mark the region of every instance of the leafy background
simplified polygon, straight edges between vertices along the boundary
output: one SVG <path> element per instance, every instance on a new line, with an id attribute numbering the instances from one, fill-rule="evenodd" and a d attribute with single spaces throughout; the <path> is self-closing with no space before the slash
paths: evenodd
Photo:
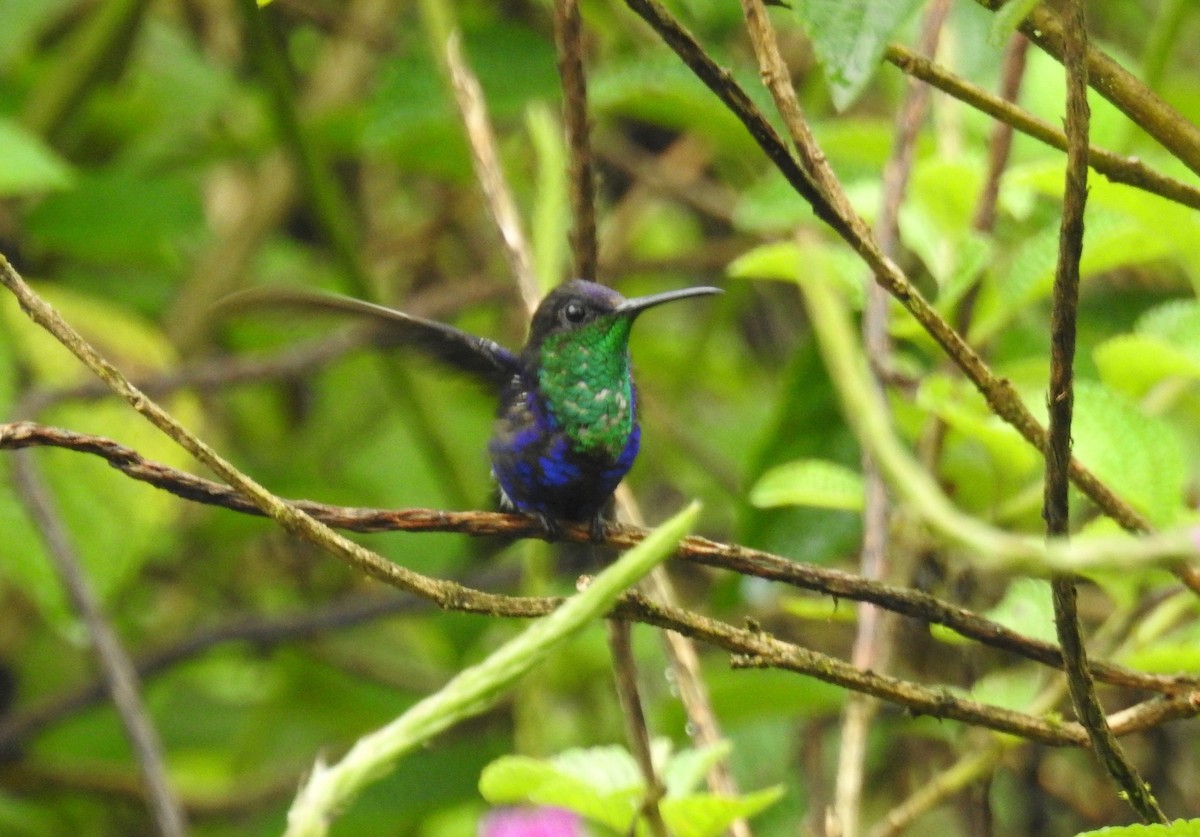
<path id="1" fill-rule="evenodd" d="M 262 12 L 261 27 L 235 2 L 14 0 L 0 5 L 0 249 L 107 357 L 138 378 L 207 364 L 224 383 L 170 392 L 169 409 L 279 495 L 357 506 L 482 508 L 490 491 L 484 450 L 493 406 L 470 386 L 404 356 L 381 358 L 334 322 L 278 317 L 219 319 L 211 304 L 250 285 L 292 284 L 336 290 L 426 309 L 463 328 L 519 345 L 525 321 L 434 51 L 437 3 L 278 1 Z M 629 295 L 700 283 L 725 286 L 721 299 L 655 310 L 634 331 L 633 352 L 646 407 L 644 451 L 629 481 L 652 522 L 696 496 L 705 501 L 703 533 L 814 563 L 857 568 L 859 448 L 842 418 L 791 280 L 802 270 L 861 288 L 865 271 L 765 162 L 733 117 L 621 3 L 584 2 L 594 146 L 600 162 L 601 277 Z M 37 456 L 90 580 L 135 658 L 184 649 L 145 678 L 145 696 L 197 835 L 277 833 L 297 781 L 320 752 L 338 752 L 513 635 L 520 626 L 408 604 L 260 521 L 176 501 L 79 454 L 47 449 Z M 1084 262 L 1075 452 L 1156 525 L 1194 520 L 1200 417 L 1200 219 L 1195 210 L 1093 176 Z M 42 539 L 5 480 L 0 487 L 0 732 L 0 833 L 132 834 L 148 829 L 136 771 L 114 712 L 104 701 L 54 707 L 96 676 L 84 636 L 43 553 Z M 1018 135 L 991 235 L 970 231 L 992 122 L 935 94 L 900 217 L 905 266 L 947 316 L 980 278 L 970 338 L 1038 410 L 1047 381 L 1047 309 L 1056 251 L 1062 155 Z M 537 757 L 624 740 L 602 631 L 593 629 L 542 666 L 503 704 L 408 759 L 338 820 L 334 834 L 466 835 L 488 806 L 478 788 L 484 767 L 501 756 Z M 918 2 L 859 4 L 808 0 L 772 12 L 817 137 L 860 212 L 875 216 L 904 78 L 877 60 L 889 40 L 914 41 Z M 461 1 L 452 9 L 484 89 L 545 287 L 568 271 L 566 190 L 553 39 L 546 4 Z M 704 670 L 742 788 L 784 790 L 753 825 L 760 836 L 819 829 L 828 800 L 844 692 L 785 672 L 731 670 L 724 654 L 704 651 Z M 935 474 L 963 509 L 1010 529 L 1039 533 L 1041 461 L 946 365 L 938 349 L 902 314 L 891 318 L 900 383 L 890 393 L 898 429 L 915 447 L 939 421 L 947 427 Z M 1016 747 L 991 776 L 919 821 L 930 833 L 1066 834 L 1132 818 L 1087 752 Z M 1191 119 L 1200 122 L 1200 16 L 1189 2 L 1089 2 L 1093 38 Z M 1164 673 L 1198 667 L 1196 603 L 1167 597 L 1170 575 L 1097 573 L 1083 592 L 1088 624 L 1139 617 L 1119 661 Z M 853 609 L 758 582 L 674 567 L 689 607 L 737 622 L 749 615 L 783 637 L 846 657 L 853 639 Z M 977 743 L 975 731 L 885 710 L 871 732 L 864 810 L 876 817 Z M 542 547 L 519 544 L 485 561 L 458 535 L 369 535 L 369 546 L 404 566 L 512 592 L 570 592 L 574 574 L 548 572 Z M 914 583 L 1035 632 L 1050 622 L 1045 584 L 978 573 L 934 536 L 908 528 L 895 540 Z M 1043 674 L 912 626 L 902 632 L 897 673 L 1025 707 Z M 24 417 L 33 393 L 79 386 L 88 376 L 6 298 L 0 300 L 0 407 Z M 1195 724 L 1184 723 L 1125 741 L 1167 810 L 1197 817 Z M 120 403 L 64 396 L 37 410 L 37 420 L 117 439 L 153 459 L 187 469 L 188 459 Z M 975 4 L 954 4 L 939 58 L 986 89 L 995 89 L 1007 24 Z M 737 4 L 681 1 L 671 7 L 765 106 Z M 684 748 L 688 733 L 656 635 L 634 632 L 651 729 Z M 1103 100 L 1093 97 L 1092 141 L 1193 184 L 1196 178 Z M 1057 125 L 1064 100 L 1061 66 L 1032 49 L 1020 103 Z M 244 382 L 228 381 L 235 358 L 279 359 L 281 371 Z M 1075 502 L 1079 526 L 1104 528 L 1087 504 Z M 45 708 L 46 721 L 10 733 Z M 1107 689 L 1110 707 L 1133 698 Z M 315 346 L 322 363 L 295 360 Z"/>

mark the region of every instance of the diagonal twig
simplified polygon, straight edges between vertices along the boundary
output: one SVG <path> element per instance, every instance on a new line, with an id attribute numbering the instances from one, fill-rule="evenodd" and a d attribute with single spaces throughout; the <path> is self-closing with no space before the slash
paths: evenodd
<path id="1" fill-rule="evenodd" d="M 146 793 L 146 799 L 158 831 L 164 837 L 184 837 L 188 831 L 183 808 L 169 781 L 161 741 L 141 697 L 141 687 L 136 670 L 108 619 L 87 578 L 73 544 L 58 514 L 49 491 L 41 479 L 28 452 L 17 454 L 13 469 L 13 484 L 46 544 L 48 555 L 73 608 L 83 622 L 108 692 L 118 713 L 137 762 Z"/>
<path id="2" fill-rule="evenodd" d="M 481 87 L 466 61 L 457 31 L 452 31 L 444 44 L 444 53 L 457 103 L 466 129 L 477 179 L 483 190 L 488 208 L 504 243 L 504 251 L 526 308 L 531 312 L 535 309 L 541 296 L 527 237 L 515 202 L 505 180 L 498 155 L 496 139 L 488 117 Z"/>
<path id="3" fill-rule="evenodd" d="M 927 57 L 919 55 L 900 44 L 890 44 L 885 52 L 884 58 L 905 73 L 926 82 L 947 94 L 1043 143 L 1062 151 L 1067 150 L 1067 137 L 1061 129 L 1033 115 L 1016 104 L 1011 97 L 994 95 L 956 75 Z M 1192 208 L 1200 209 L 1200 188 L 1160 173 L 1135 157 L 1124 156 L 1090 144 L 1088 154 L 1088 165 L 1109 180 L 1143 190 Z M 1021 42 L 1028 43 L 1024 35 L 1017 34 Z"/>

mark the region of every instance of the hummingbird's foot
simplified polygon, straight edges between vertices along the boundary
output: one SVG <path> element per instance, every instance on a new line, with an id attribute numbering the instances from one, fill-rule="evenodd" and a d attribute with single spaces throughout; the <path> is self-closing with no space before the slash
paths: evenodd
<path id="1" fill-rule="evenodd" d="M 560 522 L 548 515 L 534 512 L 533 516 L 541 527 L 547 540 L 554 541 L 562 540 L 563 535 L 563 530 Z"/>
<path id="2" fill-rule="evenodd" d="M 598 512 L 590 519 L 589 531 L 592 542 L 603 543 L 607 539 L 608 525 L 602 512 Z"/>

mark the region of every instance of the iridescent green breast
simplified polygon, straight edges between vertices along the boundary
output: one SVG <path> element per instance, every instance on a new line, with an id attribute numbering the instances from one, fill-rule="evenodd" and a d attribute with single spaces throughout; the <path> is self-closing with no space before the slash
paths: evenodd
<path id="1" fill-rule="evenodd" d="M 549 335 L 542 345 L 538 378 L 540 391 L 556 421 L 578 450 L 617 459 L 621 454 L 634 425 L 634 416 L 628 345 L 631 322 L 629 318 L 617 316 L 600 318 L 574 331 Z"/>

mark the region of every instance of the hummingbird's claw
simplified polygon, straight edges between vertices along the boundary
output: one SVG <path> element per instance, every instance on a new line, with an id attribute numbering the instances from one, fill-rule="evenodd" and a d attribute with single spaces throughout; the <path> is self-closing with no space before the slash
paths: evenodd
<path id="1" fill-rule="evenodd" d="M 603 511 L 599 511 L 591 519 L 589 528 L 590 536 L 593 542 L 600 543 L 604 542 L 607 537 L 608 524 L 604 518 Z"/>
<path id="2" fill-rule="evenodd" d="M 554 541 L 561 540 L 563 535 L 563 530 L 560 522 L 549 516 L 544 514 L 535 513 L 533 516 L 537 521 L 543 530 L 547 540 Z"/>

